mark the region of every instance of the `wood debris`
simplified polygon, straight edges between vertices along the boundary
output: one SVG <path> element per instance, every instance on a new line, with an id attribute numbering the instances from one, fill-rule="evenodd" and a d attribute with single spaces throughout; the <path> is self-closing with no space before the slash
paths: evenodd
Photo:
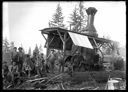
<path id="1" fill-rule="evenodd" d="M 17 89 L 32 90 L 98 90 L 102 89 L 100 90 L 105 90 L 105 87 L 106 83 L 103 84 L 94 82 L 94 80 L 90 81 L 81 81 L 77 79 L 79 78 L 75 78 L 74 80 L 74 78 L 69 76 L 65 73 L 62 73 L 58 74 L 52 74 L 48 75 L 45 77 L 39 78 L 41 77 L 32 77 L 24 79 L 25 78 L 19 78 L 23 80 L 23 82 L 21 83 L 18 84 L 20 85 L 15 85 L 15 86 L 11 84 L 9 84 L 3 89 L 9 89 L 7 90 L 13 89 Z M 126 83 L 125 85 L 124 82 L 121 82 L 122 84 L 121 83 L 122 87 L 121 85 L 120 90 L 124 90 L 125 88 Z M 116 79 L 121 80 L 120 78 L 116 78 Z"/>

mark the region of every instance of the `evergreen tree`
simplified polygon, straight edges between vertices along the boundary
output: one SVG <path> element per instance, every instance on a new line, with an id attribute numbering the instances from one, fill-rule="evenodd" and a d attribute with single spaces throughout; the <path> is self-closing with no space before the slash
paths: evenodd
<path id="1" fill-rule="evenodd" d="M 36 46 L 33 52 L 34 54 L 35 52 L 38 56 L 39 52 L 39 49 L 36 43 Z"/>
<path id="2" fill-rule="evenodd" d="M 29 46 L 28 54 L 31 56 L 31 48 Z"/>
<path id="3" fill-rule="evenodd" d="M 83 5 L 83 2 L 80 2 L 79 5 L 79 18 L 80 22 L 79 23 L 80 27 L 79 30 L 83 30 L 85 28 L 86 20 L 87 22 L 86 18 L 85 13 L 84 15 L 85 9 Z"/>
<path id="4" fill-rule="evenodd" d="M 85 28 L 87 20 L 85 13 L 85 9 L 83 5 L 83 2 L 81 2 L 80 1 L 79 6 L 78 8 L 75 7 L 74 11 L 73 9 L 73 14 L 72 12 L 70 19 L 72 20 L 70 22 L 73 28 L 70 30 L 79 32 Z"/>
<path id="5" fill-rule="evenodd" d="M 2 49 L 2 62 L 6 62 L 10 63 L 11 59 L 10 47 L 10 43 L 9 42 L 6 37 L 4 40 L 3 38 Z"/>
<path id="6" fill-rule="evenodd" d="M 56 12 L 53 16 L 52 21 L 49 22 L 49 27 L 57 27 L 64 28 L 65 25 L 63 24 L 64 18 L 62 13 L 62 9 L 59 3 L 57 6 Z"/>
<path id="7" fill-rule="evenodd" d="M 21 45 L 22 51 L 25 55 L 25 51 L 22 44 Z"/>
<path id="8" fill-rule="evenodd" d="M 8 53 L 10 48 L 10 46 L 8 45 L 10 45 L 6 37 L 4 40 L 3 38 L 3 51 L 4 53 Z"/>
<path id="9" fill-rule="evenodd" d="M 75 7 L 74 11 L 73 9 L 73 14 L 71 14 L 71 17 L 70 17 L 72 21 L 70 21 L 70 23 L 73 27 L 73 29 L 71 30 L 76 31 L 78 30 L 78 23 L 79 19 L 78 18 L 79 16 L 77 11 L 79 10 Z"/>
<path id="10" fill-rule="evenodd" d="M 43 51 L 41 43 L 39 47 L 39 52 L 41 53 Z"/>
<path id="11" fill-rule="evenodd" d="M 14 46 L 15 48 L 14 43 L 15 42 L 11 42 L 10 45 L 10 50 L 12 53 Z"/>

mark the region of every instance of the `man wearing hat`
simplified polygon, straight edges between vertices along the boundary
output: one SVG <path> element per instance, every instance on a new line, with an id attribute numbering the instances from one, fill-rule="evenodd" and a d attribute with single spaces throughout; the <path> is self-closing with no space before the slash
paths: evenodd
<path id="1" fill-rule="evenodd" d="M 17 65 L 17 47 L 14 47 L 12 52 L 11 54 L 12 64 L 14 61 Z"/>
<path id="2" fill-rule="evenodd" d="M 19 50 L 18 55 L 18 71 L 21 72 L 22 70 L 24 58 L 24 55 L 22 47 L 19 47 L 18 50 Z"/>
<path id="3" fill-rule="evenodd" d="M 49 55 L 46 59 L 47 60 L 47 64 L 49 67 L 51 72 L 54 73 L 54 66 L 56 58 L 56 54 L 55 50 L 51 50 L 51 51 Z"/>

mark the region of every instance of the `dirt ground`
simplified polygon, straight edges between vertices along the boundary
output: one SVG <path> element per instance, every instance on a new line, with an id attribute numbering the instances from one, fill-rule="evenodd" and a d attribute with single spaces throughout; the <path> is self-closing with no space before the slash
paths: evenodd
<path id="1" fill-rule="evenodd" d="M 14 89 L 13 90 L 17 89 L 26 90 L 105 90 L 105 89 L 107 82 L 108 81 L 104 82 L 98 83 L 100 82 L 98 82 L 91 76 L 87 74 L 82 72 L 83 73 L 74 73 L 72 77 L 69 74 L 65 73 L 57 73 L 51 74 L 49 73 L 47 74 L 43 77 L 34 76 L 29 78 L 25 81 L 19 85 L 14 87 L 11 87 L 11 86 L 7 88 L 6 86 L 5 90 L 10 90 Z M 88 79 L 87 77 L 88 75 Z"/>

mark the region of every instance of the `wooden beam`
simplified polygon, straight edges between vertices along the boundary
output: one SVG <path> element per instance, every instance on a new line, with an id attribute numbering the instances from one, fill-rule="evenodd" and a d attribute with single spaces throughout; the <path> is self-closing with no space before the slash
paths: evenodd
<path id="1" fill-rule="evenodd" d="M 47 39 L 44 35 L 42 32 L 42 34 L 43 36 L 46 41 L 47 41 Z"/>
<path id="2" fill-rule="evenodd" d="M 66 42 L 70 39 L 70 35 L 66 40 Z"/>
<path id="3" fill-rule="evenodd" d="M 51 42 L 48 42 L 49 36 L 48 36 L 46 40 L 46 44 L 45 44 L 47 49 L 46 56 L 50 55 L 49 54 L 49 46 L 53 40 L 55 36 L 49 41 Z"/>
<path id="4" fill-rule="evenodd" d="M 75 53 L 79 48 L 79 46 L 77 46 L 77 47 L 72 53 L 73 56 Z"/>
<path id="5" fill-rule="evenodd" d="M 101 45 L 101 44 L 97 44 L 99 48 Z"/>
<path id="6" fill-rule="evenodd" d="M 48 39 L 47 38 L 49 37 L 46 38 L 42 32 L 42 35 L 46 41 L 46 42 L 44 46 L 44 47 L 48 47 L 46 45 L 47 45 Z"/>
<path id="7" fill-rule="evenodd" d="M 45 45 L 45 47 L 47 47 L 48 39 L 48 37 L 47 37 Z"/>
<path id="8" fill-rule="evenodd" d="M 99 41 L 101 41 L 101 43 L 110 43 L 111 40 L 106 39 L 102 38 L 93 37 L 89 35 L 84 34 L 80 34 L 86 36 L 89 38 L 93 38 Z M 74 33 L 75 33 L 75 32 L 74 31 Z M 78 32 L 78 34 L 79 34 L 79 33 Z"/>
<path id="9" fill-rule="evenodd" d="M 53 40 L 55 37 L 56 36 L 54 36 L 49 43 L 49 46 Z"/>
<path id="10" fill-rule="evenodd" d="M 64 34 L 64 39 L 63 39 L 63 61 L 65 59 L 66 53 L 65 51 L 66 51 L 66 40 L 67 40 L 67 32 Z M 62 72 L 64 72 L 64 64 L 62 65 Z M 64 63 L 64 62 L 63 62 Z"/>
<path id="11" fill-rule="evenodd" d="M 97 48 L 99 47 L 96 42 L 94 38 L 93 39 L 93 40 Z"/>
<path id="12" fill-rule="evenodd" d="M 110 43 L 108 44 L 111 49 L 112 49 L 112 44 Z"/>
<path id="13" fill-rule="evenodd" d="M 102 57 L 101 59 L 103 59 L 100 61 L 103 61 L 104 57 L 104 55 L 100 48 L 103 44 L 102 44 L 98 46 L 94 38 L 93 39 L 94 43 L 96 44 L 97 48 L 101 53 Z M 104 62 L 99 62 L 102 63 Z"/>
<path id="14" fill-rule="evenodd" d="M 64 37 L 64 41 L 68 40 L 67 39 L 67 32 L 65 32 Z"/>
<path id="15" fill-rule="evenodd" d="M 102 44 L 98 47 L 100 48 L 103 44 Z"/>
<path id="16" fill-rule="evenodd" d="M 64 40 L 62 36 L 58 30 L 57 31 L 58 33 L 63 43 L 64 43 Z"/>
<path id="17" fill-rule="evenodd" d="M 47 47 L 47 41 L 44 46 L 45 47 Z"/>
<path id="18" fill-rule="evenodd" d="M 49 51 L 49 41 L 48 43 L 49 35 L 47 38 L 46 45 L 46 49 L 47 47 L 46 52 L 46 57 L 48 57 Z M 47 63 L 47 60 L 46 61 Z"/>
<path id="19" fill-rule="evenodd" d="M 70 25 L 70 31 L 71 29 L 71 23 Z"/>
<path id="20" fill-rule="evenodd" d="M 63 52 L 65 56 L 66 43 L 67 37 L 66 39 L 67 35 L 67 31 L 64 35 L 63 44 Z"/>
<path id="21" fill-rule="evenodd" d="M 53 40 L 55 36 L 54 36 L 49 43 L 49 46 Z M 47 47 L 48 43 L 48 39 L 45 44 L 45 47 Z"/>

